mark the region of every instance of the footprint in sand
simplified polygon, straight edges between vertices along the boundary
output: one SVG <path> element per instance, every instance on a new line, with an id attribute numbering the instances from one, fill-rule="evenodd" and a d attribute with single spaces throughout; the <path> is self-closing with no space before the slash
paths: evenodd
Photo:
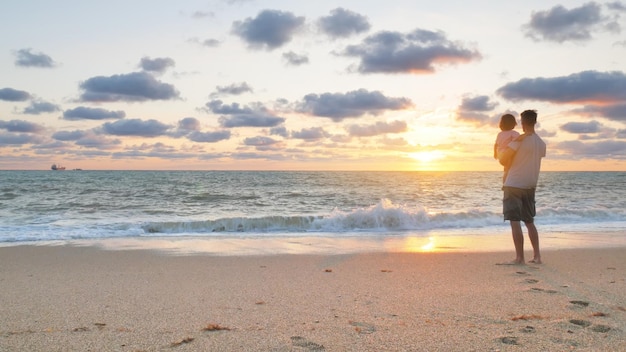
<path id="1" fill-rule="evenodd" d="M 324 351 L 325 347 L 322 345 L 313 342 L 303 337 L 299 336 L 292 336 L 291 338 L 293 346 L 300 347 L 307 349 L 309 351 Z"/>
<path id="2" fill-rule="evenodd" d="M 507 337 L 502 337 L 498 339 L 501 343 L 509 345 L 518 345 L 518 338 L 513 336 L 505 336 Z"/>
<path id="3" fill-rule="evenodd" d="M 554 290 L 548 289 L 537 288 L 533 287 L 532 289 L 531 287 L 531 291 L 538 292 L 542 292 L 552 294 L 558 293 L 559 292 Z"/>
<path id="4" fill-rule="evenodd" d="M 350 325 L 354 326 L 356 331 L 360 334 L 370 334 L 376 331 L 376 329 L 374 325 L 365 323 L 350 321 Z"/>
<path id="5" fill-rule="evenodd" d="M 608 326 L 599 324 L 598 325 L 594 325 L 592 328 L 591 326 L 591 330 L 595 332 L 604 333 L 609 332 L 612 328 Z"/>
<path id="6" fill-rule="evenodd" d="M 581 307 L 585 307 L 589 306 L 589 302 L 577 300 L 573 300 L 569 302 L 572 304 Z"/>
<path id="7" fill-rule="evenodd" d="M 592 325 L 592 323 L 588 321 L 579 319 L 573 319 L 569 320 L 569 322 L 575 325 L 583 327 L 588 327 Z"/>
<path id="8" fill-rule="evenodd" d="M 526 279 L 525 282 L 531 284 L 537 283 L 540 281 L 536 279 Z"/>

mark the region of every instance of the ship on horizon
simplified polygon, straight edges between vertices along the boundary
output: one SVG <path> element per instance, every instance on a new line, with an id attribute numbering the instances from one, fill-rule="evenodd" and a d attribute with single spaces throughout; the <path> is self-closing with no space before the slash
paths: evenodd
<path id="1" fill-rule="evenodd" d="M 52 163 L 51 170 L 57 171 L 61 171 L 66 169 L 66 167 L 59 164 L 55 164 L 57 163 L 53 164 Z"/>

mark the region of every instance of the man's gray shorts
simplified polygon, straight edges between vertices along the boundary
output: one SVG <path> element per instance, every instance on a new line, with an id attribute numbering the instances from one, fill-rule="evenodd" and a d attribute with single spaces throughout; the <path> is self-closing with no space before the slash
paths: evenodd
<path id="1" fill-rule="evenodd" d="M 503 210 L 504 220 L 517 221 L 522 221 L 532 223 L 533 219 L 536 214 L 535 201 L 535 189 L 523 189 L 511 187 L 503 187 L 504 194 L 503 199 Z"/>

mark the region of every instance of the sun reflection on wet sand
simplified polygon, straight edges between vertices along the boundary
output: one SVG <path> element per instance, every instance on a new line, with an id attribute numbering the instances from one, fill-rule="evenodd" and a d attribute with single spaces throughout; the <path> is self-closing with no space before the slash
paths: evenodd
<path id="1" fill-rule="evenodd" d="M 327 255 L 372 252 L 430 253 L 445 252 L 505 252 L 513 250 L 513 244 L 509 233 L 498 235 L 444 235 L 431 232 L 426 235 L 361 235 L 338 237 L 327 236 L 243 237 L 147 237 L 96 239 L 44 242 L 34 242 L 30 245 L 54 245 L 93 246 L 108 250 L 153 250 L 173 255 L 204 255 L 227 256 L 293 254 L 322 254 Z M 611 233 L 601 233 L 545 233 L 540 236 L 542 250 L 573 248 L 589 248 L 622 247 L 626 245 L 622 236 Z M 525 238 L 526 250 L 531 250 L 530 243 Z"/>

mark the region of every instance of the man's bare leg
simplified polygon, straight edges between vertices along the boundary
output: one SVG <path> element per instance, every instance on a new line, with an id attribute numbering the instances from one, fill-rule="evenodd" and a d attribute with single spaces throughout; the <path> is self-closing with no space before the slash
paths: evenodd
<path id="1" fill-rule="evenodd" d="M 537 264 L 542 264 L 540 252 L 539 241 L 538 231 L 534 223 L 530 222 L 525 222 L 525 225 L 528 231 L 528 235 L 533 248 L 534 255 L 533 259 L 529 262 Z"/>
<path id="2" fill-rule="evenodd" d="M 515 264 L 525 264 L 524 253 L 524 239 L 520 221 L 510 221 L 511 231 L 512 229 L 512 235 L 516 253 L 516 259 L 512 262 Z"/>

